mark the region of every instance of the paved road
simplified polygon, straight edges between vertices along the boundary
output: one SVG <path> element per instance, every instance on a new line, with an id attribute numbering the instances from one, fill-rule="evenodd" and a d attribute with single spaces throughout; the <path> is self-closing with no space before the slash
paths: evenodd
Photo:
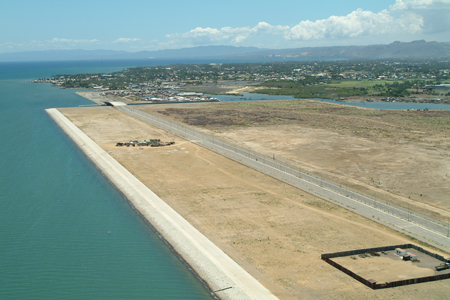
<path id="1" fill-rule="evenodd" d="M 295 170 L 283 163 L 225 142 L 216 140 L 212 137 L 146 113 L 128 106 L 118 106 L 119 110 L 144 121 L 195 143 L 243 164 L 317 196 L 321 198 L 334 203 L 370 219 L 409 235 L 427 242 L 446 251 L 450 251 L 450 240 L 449 235 L 450 231 L 448 225 L 411 212 L 405 209 L 355 191 L 339 185 L 330 181 L 315 177 L 299 170 Z"/>
<path id="2" fill-rule="evenodd" d="M 226 254 L 169 206 L 100 147 L 56 109 L 49 109 L 46 111 L 108 178 L 127 198 L 133 205 L 175 250 L 197 273 L 221 299 L 258 299 L 274 300 L 278 299 L 267 289 Z"/>

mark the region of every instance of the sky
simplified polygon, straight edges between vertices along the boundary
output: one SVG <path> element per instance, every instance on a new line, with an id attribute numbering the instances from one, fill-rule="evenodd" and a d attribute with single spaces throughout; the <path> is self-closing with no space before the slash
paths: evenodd
<path id="1" fill-rule="evenodd" d="M 130 0 L 126 1 L 100 0 L 55 1 L 51 0 L 4 0 L 1 5 L 0 16 L 0 53 L 48 50 L 72 50 L 76 49 L 93 50 L 120 50 L 132 52 L 147 50 L 175 49 L 198 46 L 215 45 L 248 46 L 273 49 L 328 46 L 386 44 L 396 41 L 409 42 L 415 40 L 450 42 L 450 0 L 312 0 L 288 0 L 266 1 L 229 0 L 225 1 L 211 0 Z"/>

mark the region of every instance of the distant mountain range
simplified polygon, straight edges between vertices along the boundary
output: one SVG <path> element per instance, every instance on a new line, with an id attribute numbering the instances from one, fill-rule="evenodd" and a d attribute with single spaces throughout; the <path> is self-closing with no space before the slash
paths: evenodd
<path id="1" fill-rule="evenodd" d="M 257 53 L 266 57 L 275 56 L 286 58 L 290 57 L 320 59 L 363 59 L 443 59 L 450 58 L 450 43 L 428 42 L 422 40 L 410 42 L 394 42 L 390 44 L 380 45 L 358 46 L 313 47 L 305 48 L 265 51 Z"/>
<path id="2" fill-rule="evenodd" d="M 251 53 L 256 53 L 262 51 L 268 51 L 268 49 L 262 49 L 254 47 L 213 46 L 202 46 L 198 47 L 151 51 L 129 52 L 124 51 L 102 50 L 60 50 L 34 51 L 7 53 L 0 54 L 0 62 L 25 61 L 40 61 L 85 60 L 120 60 L 143 59 L 174 59 L 178 58 L 182 59 L 197 58 L 232 58 L 236 57 L 240 58 Z"/>
<path id="3" fill-rule="evenodd" d="M 133 52 L 105 50 L 59 50 L 6 53 L 0 54 L 0 62 L 25 61 L 46 61 L 69 60 L 117 60 L 140 59 L 183 59 L 206 58 L 229 59 L 267 59 L 274 58 L 290 60 L 299 58 L 306 59 L 347 59 L 351 60 L 360 59 L 450 59 L 450 43 L 432 42 L 428 42 L 421 40 L 410 42 L 394 42 L 390 44 L 382 45 L 354 46 L 313 47 L 290 49 L 264 49 L 253 47 L 211 46 L 204 46 L 189 48 L 165 50 Z"/>

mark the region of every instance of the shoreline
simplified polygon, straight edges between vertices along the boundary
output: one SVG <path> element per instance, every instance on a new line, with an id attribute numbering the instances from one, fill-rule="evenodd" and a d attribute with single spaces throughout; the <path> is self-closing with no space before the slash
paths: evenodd
<path id="1" fill-rule="evenodd" d="M 100 97 L 94 97 L 93 92 L 75 92 L 75 94 L 86 99 L 99 105 L 105 105 L 105 104 L 102 100 L 101 102 L 98 98 Z"/>
<path id="2" fill-rule="evenodd" d="M 213 293 L 220 299 L 278 299 L 273 294 L 226 254 L 189 223 L 174 210 L 93 141 L 55 108 L 45 110 L 58 125 L 77 145 L 86 155 L 127 199 L 133 206 L 150 224 L 155 230 L 198 275 L 208 286 Z"/>

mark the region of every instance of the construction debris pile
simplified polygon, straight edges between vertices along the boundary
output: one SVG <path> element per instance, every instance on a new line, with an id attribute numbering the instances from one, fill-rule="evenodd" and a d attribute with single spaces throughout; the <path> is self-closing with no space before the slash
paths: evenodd
<path id="1" fill-rule="evenodd" d="M 132 140 L 129 141 L 124 143 L 120 142 L 117 143 L 116 146 L 126 146 L 128 147 L 133 146 L 131 147 L 140 146 L 147 146 L 156 147 L 169 146 L 175 144 L 175 142 L 174 141 L 168 142 L 161 142 L 160 139 L 150 139 L 149 141 L 145 140 L 144 141 Z"/>

